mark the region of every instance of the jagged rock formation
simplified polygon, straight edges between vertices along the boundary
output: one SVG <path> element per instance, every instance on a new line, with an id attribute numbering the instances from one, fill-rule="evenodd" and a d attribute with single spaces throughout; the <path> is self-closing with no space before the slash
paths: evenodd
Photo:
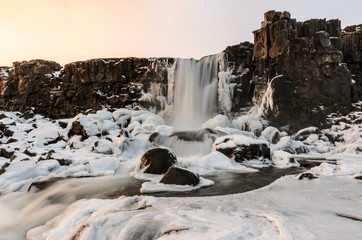
<path id="1" fill-rule="evenodd" d="M 339 20 L 312 19 L 304 22 L 298 22 L 287 12 L 268 11 L 260 29 L 254 32 L 254 44 L 247 42 L 228 47 L 219 55 L 218 64 L 219 91 L 224 88 L 229 92 L 225 94 L 228 104 L 219 104 L 219 111 L 225 114 L 232 115 L 253 104 L 260 107 L 258 113 L 263 112 L 275 126 L 287 126 L 291 132 L 310 125 L 321 126 L 325 125 L 325 116 L 331 111 L 341 111 L 353 101 L 362 100 L 362 36 L 361 25 L 348 27 L 342 33 Z M 172 102 L 172 96 L 169 96 L 170 80 L 175 77 L 175 58 L 120 58 L 118 59 L 96 59 L 68 64 L 63 67 L 53 61 L 35 60 L 24 62 L 15 62 L 12 67 L 0 67 L 0 108 L 4 110 L 39 113 L 52 118 L 72 117 L 89 109 L 99 110 L 104 106 L 111 108 L 132 107 L 140 105 L 154 112 L 159 112 Z M 343 62 L 347 63 L 349 70 Z"/>
<path id="2" fill-rule="evenodd" d="M 352 83 L 352 101 L 362 100 L 362 24 L 358 25 L 350 26 L 345 28 L 342 34 L 342 44 L 343 58 L 343 62 L 347 63 L 348 67 L 352 74 L 352 79 L 354 80 Z"/>
<path id="3" fill-rule="evenodd" d="M 139 98 L 145 93 L 154 91 L 154 88 L 158 88 L 160 92 L 166 95 L 168 77 L 167 67 L 173 64 L 173 59 L 167 58 L 154 59 L 127 58 L 123 59 L 97 59 L 67 64 L 63 68 L 58 64 L 54 62 L 41 60 L 34 60 L 27 62 L 15 62 L 12 68 L 0 68 L 0 90 L 1 94 L 0 101 L 2 108 L 8 110 L 25 112 L 30 110 L 47 116 L 56 118 L 73 116 L 80 112 L 90 109 L 99 110 L 102 106 L 117 107 L 123 107 L 137 103 Z M 152 102 L 152 100 L 143 102 L 148 107 L 160 108 L 159 101 Z"/>
<path id="4" fill-rule="evenodd" d="M 288 125 L 290 130 L 294 131 L 305 126 L 312 125 L 320 126 L 324 124 L 327 109 L 335 110 L 335 106 L 347 106 L 351 101 L 350 90 L 351 76 L 349 70 L 342 63 L 340 20 L 313 19 L 303 22 L 298 22 L 290 17 L 288 12 L 280 12 L 270 11 L 265 14 L 265 18 L 260 29 L 254 32 L 255 39 L 254 46 L 254 62 L 256 67 L 253 80 L 255 86 L 254 103 L 265 108 L 264 110 L 269 114 L 269 118 L 278 126 Z M 269 86 L 269 101 L 263 100 L 264 94 L 267 90 Z"/>
<path id="5" fill-rule="evenodd" d="M 255 67 L 252 61 L 253 55 L 253 51 L 254 45 L 249 42 L 243 42 L 237 45 L 229 46 L 223 51 L 224 55 L 224 61 L 226 66 L 219 67 L 225 69 L 218 69 L 229 72 L 232 76 L 230 83 L 233 84 L 232 103 L 231 112 L 238 112 L 241 108 L 246 107 L 252 105 L 252 98 L 254 91 L 254 84 L 251 84 L 250 79 L 251 81 L 254 71 Z"/>

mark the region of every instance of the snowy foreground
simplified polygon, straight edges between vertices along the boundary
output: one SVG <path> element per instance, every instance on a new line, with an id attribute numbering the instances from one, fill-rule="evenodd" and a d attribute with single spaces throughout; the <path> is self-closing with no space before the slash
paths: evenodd
<path id="1" fill-rule="evenodd" d="M 35 118 L 25 119 L 18 113 L 2 112 L 1 128 L 0 189 L 0 239 L 296 239 L 362 239 L 362 180 L 358 180 L 362 174 L 362 111 L 355 111 L 347 116 L 330 116 L 335 123 L 330 129 L 318 130 L 312 127 L 292 136 L 265 125 L 264 121 L 254 117 L 244 116 L 231 121 L 225 116 L 219 115 L 203 124 L 203 128 L 214 129 L 190 134 L 195 138 L 202 137 L 202 141 L 183 141 L 184 135 L 179 134 L 177 139 L 171 134 L 176 130 L 166 125 L 161 117 L 145 111 L 134 111 L 120 109 L 113 112 L 99 111 L 93 114 L 79 115 L 74 118 L 52 121 L 36 114 Z M 285 176 L 265 187 L 253 191 L 226 196 L 171 198 L 147 196 L 140 194 L 161 191 L 188 191 L 215 184 L 207 177 L 224 172 L 252 173 L 263 167 L 289 168 L 299 166 L 297 160 L 320 160 L 322 164 L 309 170 L 317 179 L 310 180 L 306 179 L 299 180 L 300 175 Z M 180 186 L 157 183 L 162 176 L 142 173 L 139 167 L 140 158 L 146 151 L 159 145 L 173 149 L 177 157 L 177 166 L 187 169 L 200 175 L 200 183 L 196 186 Z M 266 143 L 271 149 L 271 160 L 257 159 L 241 164 L 216 151 L 217 147 L 230 147 L 243 143 Z M 108 190 L 132 184 L 131 179 L 141 179 L 145 181 L 135 196 L 111 195 Z M 55 179 L 54 184 L 44 189 L 39 189 L 31 183 Z M 75 120 L 83 126 L 83 136 L 70 133 Z M 153 132 L 166 137 L 156 143 L 148 140 Z M 356 104 L 360 109 L 362 104 Z"/>

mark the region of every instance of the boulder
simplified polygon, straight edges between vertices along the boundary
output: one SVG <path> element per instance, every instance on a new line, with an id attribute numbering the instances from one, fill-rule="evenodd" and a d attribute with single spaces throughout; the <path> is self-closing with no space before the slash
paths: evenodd
<path id="1" fill-rule="evenodd" d="M 7 147 L 4 147 L 0 148 L 1 157 L 2 156 L 6 158 L 11 158 L 11 157 L 14 153 L 15 151 L 11 148 Z"/>
<path id="2" fill-rule="evenodd" d="M 275 167 L 282 168 L 295 167 L 299 167 L 299 164 L 293 157 L 290 153 L 283 151 L 282 151 L 276 150 L 278 151 L 274 151 L 271 156 L 272 160 L 273 163 Z"/>
<path id="3" fill-rule="evenodd" d="M 298 180 L 308 179 L 309 180 L 317 179 L 318 177 L 315 176 L 311 173 L 306 172 L 308 173 L 303 173 L 299 175 Z"/>
<path id="4" fill-rule="evenodd" d="M 221 137 L 217 138 L 213 146 L 213 151 L 218 151 L 222 153 L 228 157 L 233 159 L 237 162 L 241 162 L 249 160 L 254 160 L 256 159 L 261 160 L 266 159 L 270 159 L 270 151 L 269 144 L 267 141 L 256 139 L 241 135 L 228 135 Z"/>
<path id="5" fill-rule="evenodd" d="M 176 164 L 177 160 L 176 156 L 172 150 L 165 148 L 156 148 L 149 150 L 143 155 L 141 159 L 140 166 L 141 172 L 144 168 L 144 173 L 157 174 L 162 174 L 166 173 L 169 168 L 175 164 Z"/>
<path id="6" fill-rule="evenodd" d="M 299 141 L 296 141 L 292 140 L 292 138 L 288 136 L 285 136 L 280 139 L 280 141 L 273 147 L 273 151 L 278 150 L 284 151 L 289 153 L 291 154 L 295 154 L 308 153 L 309 151 L 309 149 L 305 146 L 303 142 Z"/>
<path id="7" fill-rule="evenodd" d="M 6 172 L 6 168 L 11 165 L 9 164 L 11 163 L 5 163 L 0 169 L 0 176 L 4 173 Z"/>
<path id="8" fill-rule="evenodd" d="M 160 183 L 167 184 L 186 185 L 191 185 L 195 186 L 195 185 L 199 184 L 200 180 L 198 175 L 185 169 L 177 167 L 171 166 L 166 173 L 160 181 Z"/>
<path id="9" fill-rule="evenodd" d="M 262 131 L 261 136 L 262 136 L 270 142 L 270 143 L 275 144 L 280 140 L 281 135 L 280 131 L 277 128 L 270 126 L 268 127 L 267 127 Z"/>
<path id="10" fill-rule="evenodd" d="M 45 180 L 37 182 L 32 182 L 27 191 L 30 192 L 38 192 L 43 190 L 49 187 L 59 181 L 65 179 L 61 177 L 54 177 L 56 178 L 52 178 Z"/>
<path id="11" fill-rule="evenodd" d="M 307 139 L 310 135 L 315 134 L 319 134 L 320 132 L 320 130 L 316 127 L 310 127 L 299 130 L 293 137 L 293 140 L 299 141 L 303 141 Z"/>

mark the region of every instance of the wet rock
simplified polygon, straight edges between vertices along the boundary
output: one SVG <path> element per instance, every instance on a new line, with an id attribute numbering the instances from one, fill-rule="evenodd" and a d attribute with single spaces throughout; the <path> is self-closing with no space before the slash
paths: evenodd
<path id="1" fill-rule="evenodd" d="M 249 160 L 253 160 L 257 159 L 261 160 L 266 159 L 270 159 L 270 150 L 268 142 L 266 141 L 255 139 L 240 135 L 227 135 L 229 136 L 220 137 L 216 140 L 213 146 L 213 151 L 218 151 L 222 153 L 228 157 L 233 159 L 237 162 L 241 162 Z"/>
<path id="2" fill-rule="evenodd" d="M 55 178 L 51 178 L 47 180 L 37 182 L 33 182 L 29 187 L 27 191 L 30 192 L 39 192 L 49 187 L 59 181 L 64 179 L 65 178 L 57 177 Z"/>
<path id="3" fill-rule="evenodd" d="M 3 130 L 4 135 L 8 137 L 12 137 L 14 133 L 15 132 L 11 130 L 7 127 L 5 127 L 4 132 Z"/>
<path id="4" fill-rule="evenodd" d="M 78 121 L 74 121 L 71 126 L 71 129 L 70 134 L 73 135 L 82 135 L 83 133 L 83 128 L 82 124 Z"/>
<path id="5" fill-rule="evenodd" d="M 9 148 L 1 147 L 3 148 L 0 148 L 1 157 L 2 156 L 6 158 L 11 158 L 11 157 L 14 153 L 15 151 L 13 149 Z"/>
<path id="6" fill-rule="evenodd" d="M 63 129 L 67 128 L 68 124 L 68 122 L 64 121 L 58 121 L 59 126 L 63 128 Z"/>
<path id="7" fill-rule="evenodd" d="M 7 142 L 8 144 L 11 143 L 18 142 L 18 139 L 15 139 L 11 137 L 12 138 L 9 138 Z"/>
<path id="8" fill-rule="evenodd" d="M 11 165 L 9 164 L 11 163 L 6 163 L 1 167 L 0 172 L 0 176 L 4 173 L 6 172 L 6 168 Z"/>
<path id="9" fill-rule="evenodd" d="M 169 168 L 175 164 L 176 164 L 177 160 L 176 155 L 172 152 L 174 151 L 164 148 L 155 148 L 148 151 L 142 156 L 140 164 L 140 168 L 141 170 L 145 169 L 144 173 L 157 174 L 162 174 L 166 173 Z"/>
<path id="10" fill-rule="evenodd" d="M 306 179 L 311 180 L 319 178 L 315 176 L 311 173 L 303 173 L 299 175 L 298 179 L 301 180 Z"/>
<path id="11" fill-rule="evenodd" d="M 199 184 L 200 180 L 198 175 L 185 169 L 177 167 L 171 166 L 166 173 L 160 181 L 160 183 L 167 184 L 186 185 L 191 185 L 195 186 L 195 185 Z"/>
<path id="12" fill-rule="evenodd" d="M 29 155 L 27 156 L 35 157 L 37 154 L 34 152 L 32 152 L 28 149 L 27 148 L 24 152 L 24 154 Z"/>

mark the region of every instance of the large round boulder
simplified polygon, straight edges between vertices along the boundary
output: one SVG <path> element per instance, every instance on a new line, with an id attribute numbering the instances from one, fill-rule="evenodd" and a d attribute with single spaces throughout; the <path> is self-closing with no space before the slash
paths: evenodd
<path id="1" fill-rule="evenodd" d="M 177 159 L 175 154 L 172 150 L 165 148 L 155 148 L 148 151 L 142 156 L 140 166 L 140 170 L 145 169 L 143 173 L 158 174 L 163 174 L 167 172 L 167 170 L 177 162 Z"/>
<path id="2" fill-rule="evenodd" d="M 198 175 L 185 169 L 172 166 L 174 167 L 170 167 L 164 176 L 160 181 L 160 183 L 166 184 L 185 185 L 191 185 L 195 186 L 199 184 L 200 180 Z"/>

